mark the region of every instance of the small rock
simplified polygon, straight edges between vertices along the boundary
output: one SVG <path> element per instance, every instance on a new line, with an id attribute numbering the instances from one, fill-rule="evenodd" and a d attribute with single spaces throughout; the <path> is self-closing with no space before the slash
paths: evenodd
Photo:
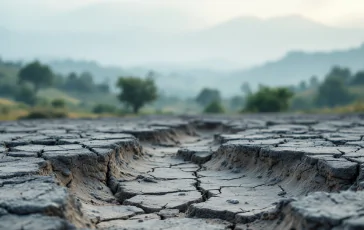
<path id="1" fill-rule="evenodd" d="M 179 210 L 177 209 L 163 209 L 165 210 L 161 210 L 158 214 L 159 215 L 165 219 L 170 218 L 177 217 L 179 213 Z"/>
<path id="2" fill-rule="evenodd" d="M 229 203 L 232 204 L 239 204 L 239 201 L 235 199 L 230 199 L 226 201 Z"/>
<path id="3" fill-rule="evenodd" d="M 64 176 L 68 176 L 67 177 L 71 175 L 71 171 L 68 169 L 63 169 L 62 171 L 62 175 Z"/>

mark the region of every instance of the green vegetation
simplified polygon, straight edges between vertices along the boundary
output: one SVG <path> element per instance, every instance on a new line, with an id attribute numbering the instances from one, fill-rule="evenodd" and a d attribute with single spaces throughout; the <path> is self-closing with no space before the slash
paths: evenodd
<path id="1" fill-rule="evenodd" d="M 285 87 L 275 87 L 261 86 L 254 91 L 246 81 L 241 84 L 241 93 L 229 98 L 223 98 L 219 89 L 203 88 L 199 93 L 188 98 L 184 98 L 168 95 L 163 91 L 159 91 L 154 79 L 155 73 L 151 72 L 145 77 L 120 77 L 114 86 L 120 90 L 118 94 L 114 93 L 112 86 L 108 82 L 96 83 L 93 76 L 87 69 L 62 75 L 56 73 L 46 65 L 36 61 L 28 64 L 5 62 L 0 59 L 0 120 L 12 120 L 22 118 L 59 118 L 68 117 L 75 118 L 86 117 L 93 118 L 103 116 L 125 116 L 129 114 L 195 114 L 206 113 L 219 114 L 223 113 L 234 114 L 241 112 L 308 112 L 321 113 L 363 112 L 364 96 L 364 70 L 353 73 L 347 68 L 336 66 L 329 71 L 321 81 L 318 76 L 312 76 L 305 81 L 301 81 L 297 85 Z"/>
<path id="2" fill-rule="evenodd" d="M 215 89 L 204 88 L 195 99 L 197 103 L 198 103 L 202 106 L 207 106 L 214 102 L 218 102 L 221 101 L 221 96 L 219 90 Z"/>
<path id="3" fill-rule="evenodd" d="M 93 112 L 97 114 L 112 114 L 116 112 L 117 110 L 117 108 L 115 106 L 107 104 L 100 104 L 96 105 L 93 109 Z"/>
<path id="4" fill-rule="evenodd" d="M 42 88 L 48 87 L 52 85 L 54 77 L 54 75 L 51 70 L 48 66 L 44 65 L 37 61 L 35 61 L 25 66 L 20 70 L 18 78 L 20 84 L 26 82 L 31 83 L 35 86 L 34 87 L 35 92 L 38 92 L 39 89 Z"/>
<path id="5" fill-rule="evenodd" d="M 318 107 L 333 107 L 342 105 L 346 105 L 353 101 L 354 97 L 349 91 L 349 90 L 345 83 L 346 79 L 344 79 L 338 76 L 328 76 L 323 83 L 319 86 L 316 98 L 316 103 Z"/>
<path id="6" fill-rule="evenodd" d="M 59 98 L 58 99 L 54 99 L 51 103 L 51 105 L 55 108 L 65 108 L 66 104 L 64 100 Z"/>
<path id="7" fill-rule="evenodd" d="M 153 102 L 157 99 L 157 88 L 153 79 L 149 77 L 145 79 L 140 78 L 136 77 L 120 77 L 117 86 L 122 90 L 118 97 L 120 101 L 126 103 L 126 105 L 131 107 L 134 113 L 138 113 L 140 109 L 146 104 Z"/>
<path id="8" fill-rule="evenodd" d="M 247 98 L 247 100 L 244 111 L 247 112 L 280 112 L 287 111 L 289 107 L 289 101 L 293 94 L 289 89 L 280 87 L 278 88 L 272 88 L 264 86 L 261 86 L 259 90 L 255 93 L 250 94 Z"/>
<path id="9" fill-rule="evenodd" d="M 16 101 L 22 102 L 29 105 L 35 105 L 37 101 L 36 92 L 33 86 L 29 84 L 24 84 L 20 85 L 15 94 L 14 97 Z"/>
<path id="10" fill-rule="evenodd" d="M 346 110 L 349 112 L 356 111 L 358 107 L 357 104 L 364 100 L 364 72 L 360 71 L 354 74 L 347 68 L 336 66 L 334 66 L 326 75 L 322 82 L 318 82 L 317 77 L 312 77 L 309 82 L 308 87 L 304 90 L 300 90 L 299 87 L 293 87 L 296 93 L 291 102 L 290 110 L 295 111 L 327 112 L 328 111 L 336 112 Z"/>
<path id="11" fill-rule="evenodd" d="M 219 102 L 221 101 L 216 100 L 210 103 L 210 104 L 206 106 L 203 112 L 206 113 L 218 114 L 226 112 L 225 111 L 225 110 L 221 103 Z"/>
<path id="12" fill-rule="evenodd" d="M 43 109 L 37 108 L 30 110 L 30 112 L 25 116 L 18 118 L 21 119 L 54 119 L 67 118 L 68 116 L 66 112 L 62 110 L 47 109 L 41 108 Z"/>

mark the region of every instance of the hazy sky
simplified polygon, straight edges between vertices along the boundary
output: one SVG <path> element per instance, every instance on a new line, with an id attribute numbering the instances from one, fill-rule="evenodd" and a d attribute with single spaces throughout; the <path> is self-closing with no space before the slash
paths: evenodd
<path id="1" fill-rule="evenodd" d="M 210 24 L 224 21 L 237 16 L 244 16 L 271 17 L 292 14 L 299 14 L 323 23 L 331 25 L 344 25 L 350 27 L 359 27 L 364 21 L 364 0 L 0 0 L 0 12 L 6 20 L 13 20 L 22 16 L 35 17 L 60 11 L 64 11 L 97 3 L 110 1 L 117 2 L 133 2 L 153 7 L 158 7 L 163 6 L 172 7 L 195 15 L 200 17 Z"/>

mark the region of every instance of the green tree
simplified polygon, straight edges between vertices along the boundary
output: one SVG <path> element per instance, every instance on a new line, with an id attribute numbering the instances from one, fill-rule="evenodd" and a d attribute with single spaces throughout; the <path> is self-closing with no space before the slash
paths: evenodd
<path id="1" fill-rule="evenodd" d="M 351 83 L 353 85 L 364 85 L 364 71 L 360 71 L 355 74 Z"/>
<path id="2" fill-rule="evenodd" d="M 17 91 L 16 95 L 15 96 L 15 100 L 32 106 L 36 104 L 37 100 L 36 93 L 34 89 L 31 85 L 27 84 L 22 84 Z"/>
<path id="3" fill-rule="evenodd" d="M 36 61 L 25 66 L 20 70 L 19 75 L 19 82 L 21 83 L 28 82 L 33 84 L 35 88 L 34 88 L 37 93 L 39 89 L 42 88 L 51 86 L 53 83 L 54 76 L 51 69 L 46 65 L 42 65 L 40 62 Z"/>
<path id="4" fill-rule="evenodd" d="M 328 75 L 325 79 L 325 80 L 319 87 L 318 92 L 316 98 L 316 105 L 320 107 L 326 106 L 331 107 L 348 104 L 348 103 L 352 102 L 354 98 L 352 94 L 350 93 L 348 88 L 345 83 L 345 78 L 339 77 L 341 76 Z"/>
<path id="5" fill-rule="evenodd" d="M 87 72 L 82 72 L 84 73 L 81 73 L 78 80 L 79 82 L 79 86 L 81 89 L 82 90 L 86 92 L 92 92 L 95 88 L 93 77 L 91 73 Z"/>
<path id="6" fill-rule="evenodd" d="M 334 66 L 330 71 L 326 77 L 327 78 L 337 78 L 341 79 L 344 84 L 349 84 L 349 81 L 350 83 L 352 77 L 350 69 L 346 68 L 343 68 L 339 66 Z"/>
<path id="7" fill-rule="evenodd" d="M 259 90 L 255 93 L 249 95 L 247 99 L 246 104 L 244 111 L 251 112 L 277 112 L 286 111 L 289 106 L 289 101 L 293 94 L 289 89 L 283 87 L 273 88 L 268 87 L 264 86 L 260 86 Z"/>
<path id="8" fill-rule="evenodd" d="M 134 113 L 138 113 L 140 109 L 146 104 L 154 101 L 158 98 L 157 91 L 157 87 L 153 79 L 149 77 L 145 79 L 140 78 L 136 77 L 122 77 L 118 79 L 117 87 L 121 88 L 121 92 L 118 96 L 119 100 L 123 102 L 132 107 Z"/>
<path id="9" fill-rule="evenodd" d="M 225 111 L 225 110 L 220 101 L 215 100 L 205 107 L 204 112 L 205 113 L 214 113 L 212 114 L 224 113 Z"/>
<path id="10" fill-rule="evenodd" d="M 63 99 L 59 98 L 55 99 L 51 102 L 51 103 L 54 108 L 64 108 L 66 105 L 65 101 Z"/>
<path id="11" fill-rule="evenodd" d="M 210 104 L 215 101 L 221 101 L 221 97 L 220 92 L 216 89 L 214 89 L 204 88 L 199 94 L 196 98 L 195 101 L 201 105 L 204 106 L 206 106 Z"/>
<path id="12" fill-rule="evenodd" d="M 18 90 L 18 86 L 14 84 L 8 83 L 3 83 L 1 80 L 0 83 L 0 96 L 5 97 L 13 97 L 17 94 Z"/>

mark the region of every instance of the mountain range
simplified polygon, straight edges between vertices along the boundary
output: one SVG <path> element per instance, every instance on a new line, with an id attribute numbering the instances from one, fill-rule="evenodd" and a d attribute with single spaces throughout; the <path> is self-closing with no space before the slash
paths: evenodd
<path id="1" fill-rule="evenodd" d="M 220 88 L 225 96 L 238 93 L 242 82 L 247 81 L 254 86 L 260 83 L 275 85 L 295 84 L 314 75 L 321 77 L 334 65 L 346 65 L 354 70 L 363 68 L 363 55 L 364 29 L 335 27 L 324 25 L 298 15 L 293 15 L 264 19 L 252 17 L 240 17 L 215 25 L 210 26 L 198 16 L 167 7 L 161 8 L 147 8 L 140 4 L 124 4 L 114 1 L 94 4 L 31 21 L 27 30 L 12 25 L 10 19 L 7 27 L 0 27 L 0 55 L 3 59 L 28 61 L 37 58 L 50 64 L 57 71 L 65 74 L 71 71 L 92 71 L 100 83 L 108 79 L 112 84 L 119 75 L 136 75 L 141 76 L 151 69 L 158 72 L 157 82 L 166 93 L 186 96 L 196 92 L 205 86 Z M 6 17 L 0 14 L 0 21 L 6 21 Z"/>
<path id="2" fill-rule="evenodd" d="M 246 81 L 254 88 L 259 84 L 274 86 L 281 86 L 296 85 L 302 80 L 307 81 L 313 74 L 322 80 L 332 67 L 336 65 L 349 68 L 354 72 L 360 70 L 364 70 L 364 44 L 359 47 L 350 49 L 327 52 L 304 52 L 300 51 L 290 52 L 282 58 L 249 68 L 232 71 L 217 71 L 206 69 L 184 69 L 170 70 L 164 69 L 156 72 L 156 81 L 161 90 L 168 95 L 174 95 L 184 97 L 194 96 L 204 87 L 218 88 L 224 96 L 231 96 L 239 93 L 241 84 Z M 79 73 L 83 71 L 89 71 L 96 77 L 96 81 L 101 82 L 107 79 L 110 84 L 114 85 L 118 77 L 131 75 L 140 76 L 145 76 L 149 69 L 145 68 L 124 68 L 107 66 L 103 66 L 95 62 L 64 60 L 50 61 L 48 63 L 56 72 L 64 74 L 74 71 Z"/>
<path id="3" fill-rule="evenodd" d="M 109 64 L 127 66 L 144 66 L 150 68 L 158 67 L 199 68 L 207 68 L 217 70 L 226 70 L 236 68 L 244 68 L 270 60 L 279 58 L 291 50 L 314 51 L 326 51 L 357 46 L 364 41 L 364 29 L 358 28 L 341 28 L 324 25 L 298 15 L 293 15 L 264 19 L 252 17 L 240 17 L 215 25 L 210 26 L 197 15 L 166 6 L 150 8 L 145 5 L 131 2 L 107 2 L 93 4 L 41 18 L 32 22 L 26 29 L 20 29 L 15 26 L 1 31 L 0 44 L 1 56 L 12 59 L 27 58 L 65 58 L 95 60 L 104 64 Z M 0 15 L 0 20 L 7 20 Z"/>

